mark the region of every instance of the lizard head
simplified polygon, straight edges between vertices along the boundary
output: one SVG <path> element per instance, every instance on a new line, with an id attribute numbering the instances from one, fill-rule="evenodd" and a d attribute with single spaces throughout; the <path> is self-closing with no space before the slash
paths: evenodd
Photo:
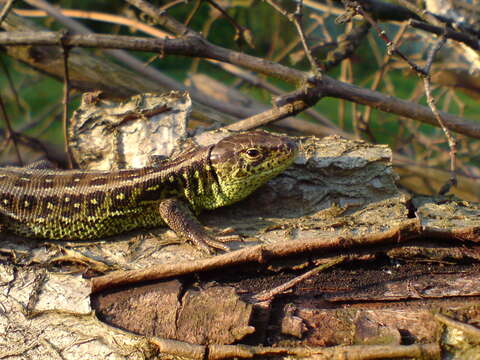
<path id="1" fill-rule="evenodd" d="M 216 196 L 215 207 L 231 204 L 244 198 L 269 180 L 283 171 L 293 162 L 297 149 L 296 144 L 288 137 L 276 135 L 263 131 L 252 131 L 236 134 L 225 138 L 213 146 L 210 155 L 210 162 L 218 180 L 220 191 Z"/>

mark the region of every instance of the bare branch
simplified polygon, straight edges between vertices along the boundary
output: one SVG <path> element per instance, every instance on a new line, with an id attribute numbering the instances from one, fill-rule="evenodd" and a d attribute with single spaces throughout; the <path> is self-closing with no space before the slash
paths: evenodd
<path id="1" fill-rule="evenodd" d="M 337 257 L 332 260 L 324 264 L 322 264 L 309 271 L 308 271 L 303 274 L 292 279 L 287 282 L 280 285 L 272 289 L 266 290 L 253 296 L 253 299 L 258 302 L 269 301 L 273 300 L 277 296 L 283 293 L 309 278 L 331 267 L 339 264 L 345 261 L 346 257 Z"/>
<path id="2" fill-rule="evenodd" d="M 296 28 L 298 33 L 306 55 L 309 61 L 312 70 L 315 75 L 319 75 L 323 67 L 318 63 L 312 54 L 312 52 L 307 42 L 302 23 L 303 15 L 302 10 L 303 12 L 303 0 L 297 0 L 297 6 L 295 12 L 289 17 L 294 24 Z"/>
<path id="3" fill-rule="evenodd" d="M 412 27 L 420 29 L 441 36 L 445 36 L 446 38 L 454 40 L 465 44 L 471 48 L 475 50 L 480 50 L 480 41 L 476 38 L 467 34 L 452 30 L 453 29 L 446 29 L 442 27 L 436 26 L 419 21 L 413 19 L 410 23 Z"/>
<path id="4" fill-rule="evenodd" d="M 167 15 L 166 12 L 159 8 L 157 8 L 151 4 L 143 0 L 125 0 L 130 4 L 136 7 L 149 16 L 156 20 L 159 25 L 164 27 L 171 32 L 179 36 L 188 36 L 201 37 L 199 34 L 188 28 L 188 27 Z"/>
<path id="5" fill-rule="evenodd" d="M 1 12 L 0 13 L 0 24 L 1 24 L 8 14 L 12 7 L 15 0 L 8 0 L 4 6 Z"/>
<path id="6" fill-rule="evenodd" d="M 230 63 L 280 79 L 298 84 L 306 82 L 307 76 L 304 72 L 289 68 L 283 65 L 213 45 L 197 38 L 186 37 L 178 39 L 152 39 L 140 37 L 101 35 L 69 35 L 65 40 L 65 44 L 70 46 L 127 49 L 140 51 L 163 52 L 167 54 L 204 57 Z M 377 109 L 409 118 L 436 126 L 440 126 L 431 110 L 427 107 L 348 84 L 323 75 L 321 80 L 316 83 L 319 94 L 335 97 L 371 106 Z M 58 46 L 58 34 L 50 32 L 2 32 L 0 36 L 0 45 L 47 45 Z M 480 138 L 480 125 L 476 123 L 454 115 L 440 112 L 446 126 L 453 131 L 476 138 Z"/>
<path id="7" fill-rule="evenodd" d="M 450 179 L 438 192 L 442 195 L 450 191 L 451 187 L 457 185 L 456 168 L 456 157 L 457 149 L 455 140 L 448 129 L 445 125 L 441 115 L 435 104 L 435 101 L 432 95 L 430 79 L 430 71 L 435 55 L 446 42 L 446 38 L 442 36 L 431 50 L 429 54 L 425 68 L 425 72 L 427 75 L 423 77 L 424 85 L 427 98 L 427 102 L 444 132 L 448 142 L 450 150 L 450 170 L 451 174 Z"/>
<path id="8" fill-rule="evenodd" d="M 73 168 L 73 158 L 69 144 L 68 129 L 69 118 L 68 115 L 68 109 L 70 88 L 69 79 L 68 59 L 70 48 L 64 45 L 63 41 L 64 37 L 62 36 L 60 39 L 63 55 L 64 84 L 63 95 L 63 120 L 62 118 L 63 127 L 64 143 L 65 153 L 67 154 L 68 168 Z"/>
<path id="9" fill-rule="evenodd" d="M 219 11 L 232 25 L 236 29 L 235 41 L 240 42 L 240 46 L 243 40 L 251 48 L 255 47 L 252 34 L 250 30 L 242 26 L 235 21 L 224 9 L 213 0 L 207 0 L 209 4 Z"/>
<path id="10" fill-rule="evenodd" d="M 246 119 L 237 122 L 227 126 L 225 128 L 229 130 L 238 131 L 243 131 L 253 129 L 284 118 L 298 114 L 310 106 L 305 102 L 300 100 L 288 103 L 279 107 L 274 107 L 261 113 L 252 116 Z"/>
<path id="11" fill-rule="evenodd" d="M 380 38 L 385 41 L 387 47 L 387 51 L 394 54 L 398 56 L 408 63 L 412 70 L 418 73 L 423 73 L 423 69 L 419 67 L 414 63 L 405 55 L 396 48 L 394 43 L 390 40 L 385 31 L 381 29 L 371 16 L 363 9 L 361 5 L 355 5 L 352 3 L 356 11 L 364 17 L 374 28 L 377 32 Z"/>
<path id="12" fill-rule="evenodd" d="M 6 125 L 7 131 L 7 142 L 11 140 L 14 146 L 14 147 L 18 161 L 22 166 L 24 164 L 23 163 L 18 147 L 16 138 L 16 134 L 13 130 L 8 114 L 1 95 L 0 96 L 0 109 Z"/>

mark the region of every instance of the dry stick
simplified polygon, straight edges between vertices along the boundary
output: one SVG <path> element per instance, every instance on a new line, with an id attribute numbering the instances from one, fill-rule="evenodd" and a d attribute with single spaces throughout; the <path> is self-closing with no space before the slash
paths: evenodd
<path id="1" fill-rule="evenodd" d="M 10 120 L 7 113 L 6 108 L 4 104 L 2 96 L 0 94 L 0 106 L 3 117 L 6 125 L 7 131 L 7 137 L 6 141 L 12 140 L 18 161 L 23 166 L 23 162 L 17 145 L 16 135 L 12 128 Z"/>
<path id="2" fill-rule="evenodd" d="M 300 83 L 305 81 L 306 76 L 304 72 L 248 55 L 229 50 L 210 44 L 206 45 L 203 39 L 200 44 L 195 37 L 184 37 L 180 39 L 150 39 L 141 37 L 102 35 L 97 34 L 93 35 L 70 35 L 65 40 L 69 46 L 127 49 L 142 51 L 149 51 L 188 56 L 201 56 L 227 62 L 272 76 L 289 82 Z M 349 100 L 359 104 L 373 106 L 377 109 L 413 119 L 436 126 L 440 126 L 430 108 L 359 87 L 336 80 L 328 76 L 324 75 L 318 83 L 318 89 L 324 95 Z M 0 32 L 0 45 L 58 45 L 58 34 L 51 32 Z M 480 138 L 480 125 L 455 115 L 443 113 L 442 116 L 446 125 L 452 130 L 476 138 Z M 224 111 L 229 112 L 228 108 Z"/>
<path id="3" fill-rule="evenodd" d="M 370 88 L 372 90 L 376 90 L 380 84 L 381 81 L 384 77 L 387 71 L 388 64 L 391 58 L 391 54 L 387 52 L 383 58 L 382 64 L 380 66 L 380 70 L 376 74 L 373 82 Z M 393 40 L 393 46 L 396 48 L 401 39 L 405 33 L 407 29 L 407 25 L 403 24 L 400 29 L 395 36 Z M 372 110 L 372 106 L 366 106 L 364 114 L 364 121 L 368 123 L 370 122 L 370 119 Z"/>
<path id="4" fill-rule="evenodd" d="M 60 40 L 63 53 L 63 67 L 64 71 L 63 86 L 63 98 L 62 102 L 63 106 L 63 116 L 62 120 L 63 126 L 63 131 L 65 146 L 65 152 L 67 155 L 67 165 L 69 169 L 73 169 L 73 156 L 69 145 L 68 128 L 68 111 L 69 99 L 70 87 L 69 82 L 68 59 L 70 47 L 66 46 L 63 41 L 64 37 L 62 36 Z"/>
<path id="5" fill-rule="evenodd" d="M 285 292 L 308 278 L 313 276 L 331 267 L 339 264 L 345 261 L 346 257 L 338 257 L 325 264 L 322 264 L 307 272 L 283 284 L 272 289 L 263 291 L 257 294 L 252 297 L 256 302 L 271 301 L 276 296 Z"/>
<path id="6" fill-rule="evenodd" d="M 309 108 L 303 111 L 321 124 L 309 122 L 308 123 L 301 119 L 297 118 L 296 121 L 299 126 L 299 130 L 302 130 L 302 124 L 304 129 L 308 127 L 314 135 L 337 134 L 341 136 L 349 138 L 352 134 L 345 132 L 330 120 L 313 109 Z M 211 63 L 229 73 L 252 85 L 266 90 L 275 95 L 283 96 L 287 94 L 283 90 L 253 74 L 237 66 L 227 63 L 220 62 L 211 60 Z M 328 128 L 322 125 L 325 124 Z"/>
<path id="7" fill-rule="evenodd" d="M 276 4 L 274 0 L 266 0 L 267 3 L 271 5 L 274 9 L 286 17 L 289 21 L 293 22 L 296 28 L 298 33 L 306 55 L 311 65 L 312 70 L 316 76 L 319 72 L 319 65 L 315 60 L 309 47 L 306 41 L 304 32 L 301 24 L 302 12 L 302 8 L 303 0 L 298 0 L 296 10 L 293 14 L 291 14 L 280 6 Z"/>
<path id="8" fill-rule="evenodd" d="M 13 4 L 15 0 L 7 0 L 7 2 L 4 6 L 1 12 L 0 13 L 0 25 L 6 17 L 11 9 Z"/>
<path id="9" fill-rule="evenodd" d="M 417 20 L 410 20 L 410 24 L 412 27 L 420 29 L 440 36 L 444 36 L 449 39 L 451 39 L 464 44 L 475 50 L 480 50 L 480 43 L 478 39 L 474 37 L 467 34 L 452 30 L 453 29 L 446 29 L 443 27 L 424 23 Z"/>
<path id="10" fill-rule="evenodd" d="M 445 33 L 432 49 L 429 55 L 425 68 L 421 68 L 411 61 L 401 52 L 396 49 L 394 43 L 390 41 L 386 34 L 370 16 L 362 9 L 361 5 L 356 5 L 355 10 L 363 16 L 377 31 L 382 39 L 386 42 L 387 46 L 388 52 L 392 52 L 406 61 L 409 65 L 419 76 L 423 78 L 428 104 L 437 121 L 444 132 L 447 138 L 450 149 L 450 160 L 451 158 L 450 170 L 451 174 L 450 179 L 445 185 L 443 185 L 439 192 L 442 195 L 446 193 L 457 183 L 457 179 L 455 171 L 456 167 L 455 162 L 456 156 L 456 144 L 447 127 L 439 111 L 435 105 L 435 102 L 431 93 L 430 76 L 430 71 L 436 51 L 437 53 L 446 41 Z"/>
<path id="11" fill-rule="evenodd" d="M 250 48 L 254 48 L 253 38 L 250 30 L 244 27 L 239 24 L 219 5 L 215 1 L 211 0 L 207 0 L 207 2 L 221 13 L 231 24 L 235 29 L 236 33 L 235 38 L 236 41 L 243 39 L 247 44 Z"/>
<path id="12" fill-rule="evenodd" d="M 360 14 L 372 25 L 379 35 L 385 42 L 387 47 L 387 51 L 394 54 L 398 56 L 408 63 L 411 69 L 420 74 L 424 74 L 424 69 L 421 68 L 414 63 L 405 55 L 397 49 L 396 50 L 395 45 L 388 37 L 385 31 L 380 28 L 376 21 L 374 21 L 372 17 L 363 9 L 361 5 L 356 5 L 355 10 Z"/>
<path id="13" fill-rule="evenodd" d="M 296 358 L 318 360 L 345 359 L 352 360 L 366 360 L 379 359 L 410 358 L 435 359 L 439 357 L 441 352 L 440 346 L 436 343 L 426 344 L 404 345 L 352 345 L 327 347 L 307 347 L 303 346 L 295 347 L 288 347 L 280 346 L 276 347 L 258 346 L 254 346 L 241 344 L 235 345 L 223 345 L 219 344 L 203 345 L 193 344 L 177 340 L 173 340 L 156 337 L 152 337 L 147 340 L 157 347 L 159 352 L 166 354 L 188 358 L 195 360 L 219 360 L 236 358 L 243 359 L 281 357 Z"/>
<path id="14" fill-rule="evenodd" d="M 446 325 L 449 327 L 459 330 L 468 336 L 472 337 L 473 338 L 478 342 L 480 341 L 480 329 L 476 327 L 469 324 L 451 319 L 451 318 L 441 314 L 436 313 L 435 316 L 436 320 L 437 320 Z"/>
<path id="15" fill-rule="evenodd" d="M 249 359 L 263 357 L 267 358 L 276 357 L 286 357 L 284 358 L 296 357 L 301 359 L 322 360 L 342 359 L 355 360 L 390 359 L 400 358 L 401 359 L 409 358 L 416 359 L 438 359 L 441 353 L 440 345 L 433 343 L 429 344 L 401 345 L 351 345 L 326 347 L 307 347 L 303 346 L 288 348 L 290 347 L 270 347 L 239 345 L 208 345 L 208 360 L 219 360 L 237 358 L 247 358 Z"/>
<path id="16" fill-rule="evenodd" d="M 160 8 L 161 11 L 165 11 L 181 3 L 183 3 L 184 4 L 188 2 L 185 0 L 175 0 L 166 4 L 161 7 Z"/>
<path id="17" fill-rule="evenodd" d="M 10 89 L 13 94 L 15 101 L 16 104 L 19 112 L 21 112 L 22 108 L 20 101 L 20 99 L 17 91 L 14 85 L 14 83 L 9 70 L 2 58 L 0 58 L 0 64 L 9 84 Z"/>
<path id="18" fill-rule="evenodd" d="M 226 129 L 234 131 L 242 131 L 256 128 L 281 119 L 298 114 L 314 104 L 308 104 L 304 101 L 298 100 L 286 104 L 279 107 L 274 107 L 270 109 L 237 122 L 224 127 Z"/>
<path id="19" fill-rule="evenodd" d="M 133 27 L 147 34 L 157 37 L 168 37 L 169 35 L 163 31 L 131 19 L 104 13 L 66 9 L 57 9 L 59 13 L 65 16 L 90 19 L 100 21 L 110 22 Z M 319 122 L 324 124 L 331 129 L 298 119 L 297 118 L 295 124 L 288 125 L 289 127 L 296 126 L 298 130 L 317 135 L 334 134 L 338 134 L 345 137 L 352 137 L 349 133 L 344 132 L 328 119 L 312 109 L 306 109 L 305 112 Z M 219 62 L 211 59 L 210 62 L 228 72 L 256 86 L 263 88 L 276 95 L 284 95 L 285 93 L 275 86 L 249 73 L 237 66 L 227 63 Z M 24 16 L 42 17 L 49 15 L 45 10 L 36 10 L 14 9 L 15 13 Z M 297 44 L 301 41 L 299 40 L 293 44 Z M 314 30 L 313 26 L 310 30 Z"/>
<path id="20" fill-rule="evenodd" d="M 199 9 L 202 2 L 201 0 L 196 0 L 195 4 L 193 8 L 187 17 L 187 18 L 184 23 L 185 26 L 188 26 L 193 18 L 195 14 L 196 14 Z"/>
<path id="21" fill-rule="evenodd" d="M 295 11 L 289 18 L 294 24 L 296 28 L 300 38 L 306 55 L 310 63 L 311 69 L 315 76 L 320 75 L 322 69 L 321 65 L 316 61 L 312 54 L 312 51 L 307 43 L 305 35 L 302 24 L 302 20 L 303 14 L 302 15 L 303 5 L 303 0 L 297 0 L 297 6 Z"/>
<path id="22" fill-rule="evenodd" d="M 180 35 L 187 35 L 197 40 L 195 43 L 200 39 L 201 44 L 185 44 L 195 48 L 202 47 L 205 51 L 201 56 L 228 62 L 294 83 L 300 83 L 305 80 L 306 76 L 303 72 L 293 69 L 284 67 L 279 64 L 265 61 L 251 56 L 226 49 L 209 43 L 198 34 L 189 29 L 182 24 L 166 15 L 144 0 L 125 0 L 130 4 L 137 7 L 148 15 L 157 20 L 159 24 L 164 26 L 171 31 Z M 325 89 L 325 95 L 338 97 L 366 105 L 374 104 L 376 108 L 388 112 L 392 112 L 398 115 L 413 118 L 420 121 L 438 125 L 433 113 L 428 108 L 428 113 L 425 112 L 425 107 L 414 104 L 408 104 L 398 99 L 394 99 L 374 92 L 366 92 L 351 85 L 344 84 L 336 81 L 324 75 L 323 91 Z M 466 131 L 469 136 L 480 138 L 480 129 L 476 129 L 474 124 L 467 123 L 462 119 L 446 114 L 449 118 L 449 127 L 455 131 L 463 133 L 460 129 L 466 126 L 470 128 Z M 273 0 L 265 0 L 270 2 Z M 272 6 L 276 5 L 272 2 Z"/>
<path id="23" fill-rule="evenodd" d="M 157 280 L 194 273 L 210 271 L 232 266 L 236 266 L 247 263 L 254 263 L 261 264 L 265 263 L 271 258 L 278 258 L 306 253 L 346 250 L 356 246 L 370 246 L 383 243 L 400 243 L 419 236 L 423 232 L 418 219 L 409 219 L 401 224 L 384 232 L 346 237 L 348 236 L 336 236 L 304 240 L 258 245 L 245 248 L 209 258 L 190 261 L 156 265 L 146 269 L 125 271 L 117 271 L 91 279 L 92 294 L 108 288 L 145 281 Z"/>
<path id="24" fill-rule="evenodd" d="M 427 62 L 424 70 L 426 74 L 423 78 L 427 100 L 427 102 L 444 132 L 448 142 L 450 150 L 450 171 L 451 173 L 449 181 L 441 187 L 438 194 L 445 195 L 451 188 L 457 184 L 456 170 L 456 155 L 457 149 L 455 140 L 446 126 L 435 104 L 435 101 L 431 93 L 430 72 L 435 55 L 446 42 L 446 37 L 442 36 L 431 50 L 427 59 Z"/>

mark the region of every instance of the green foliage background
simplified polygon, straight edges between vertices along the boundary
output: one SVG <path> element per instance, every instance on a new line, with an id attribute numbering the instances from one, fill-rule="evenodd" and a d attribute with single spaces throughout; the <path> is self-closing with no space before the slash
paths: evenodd
<path id="1" fill-rule="evenodd" d="M 8 58 L 0 52 L 1 59 L 12 78 L 12 81 L 21 101 L 20 109 L 15 103 L 13 94 L 4 72 L 0 71 L 0 86 L 7 102 L 7 110 L 16 129 L 22 129 L 42 117 L 46 118 L 25 132 L 60 145 L 62 141 L 61 126 L 61 114 L 62 84 L 58 81 L 38 73 L 31 69 Z M 251 49 L 246 46 L 239 47 L 234 40 L 235 31 L 229 21 L 221 17 L 214 22 L 208 34 L 209 41 L 224 47 L 243 51 L 259 57 L 264 57 L 271 50 L 273 29 L 280 29 L 279 46 L 272 54 L 277 53 L 287 44 L 296 39 L 298 35 L 293 24 L 263 1 L 245 0 L 229 1 L 233 6 L 227 11 L 239 24 L 250 29 L 254 35 L 255 49 Z M 354 83 L 363 87 L 370 87 L 372 76 L 378 67 L 370 46 L 365 40 L 352 58 Z M 371 129 L 377 142 L 392 144 L 396 141 L 400 126 L 397 116 L 373 111 Z M 127 7 L 126 3 L 121 1 L 104 1 L 85 0 L 81 2 L 70 0 L 56 2 L 61 7 L 103 12 L 118 15 L 124 14 Z M 187 80 L 193 61 L 190 57 L 166 56 L 153 62 L 153 66 L 180 81 Z M 415 76 L 400 70 L 391 70 L 389 73 L 395 85 L 396 97 L 407 99 L 419 80 Z M 317 111 L 338 124 L 339 99 L 324 98 L 314 107 Z M 112 24 L 81 20 L 96 33 L 131 35 L 130 29 Z M 202 60 L 198 70 L 225 83 L 235 85 L 237 79 Z M 204 1 L 189 26 L 198 31 L 202 31 L 204 25 L 210 16 L 211 7 Z M 476 120 L 480 108 L 475 100 L 461 93 L 457 94 L 466 105 L 464 117 Z M 239 89 L 263 103 L 270 103 L 272 95 L 267 92 L 244 84 Z M 185 21 L 195 2 L 176 5 L 167 12 L 180 21 Z M 336 24 L 332 15 L 327 24 L 329 31 L 334 37 L 344 33 L 344 26 Z M 352 132 L 352 104 L 346 103 L 345 114 L 345 130 Z M 62 26 L 46 18 L 32 20 L 54 30 L 62 29 Z M 420 129 L 427 135 L 439 134 L 440 129 L 421 124 Z M 291 85 L 272 79 L 272 83 L 286 91 L 294 89 Z M 310 35 L 309 40 L 313 44 L 322 37 L 318 31 Z M 79 95 L 74 95 L 70 105 L 71 111 L 77 106 Z M 146 61 L 155 54 L 136 53 L 138 57 Z M 329 72 L 330 76 L 338 78 L 340 70 L 338 66 Z M 294 67 L 308 71 L 308 63 L 304 61 Z M 308 25 L 310 10 L 306 9 L 305 18 L 305 29 Z M 375 36 L 379 49 L 385 49 L 384 43 Z M 293 66 L 286 57 L 282 63 L 288 66 Z M 293 2 L 284 0 L 283 5 L 287 7 Z M 21 2 L 17 2 L 16 7 L 27 7 Z M 166 2 L 156 1 L 155 5 L 162 6 Z M 364 107 L 357 105 L 357 111 L 363 111 Z M 450 113 L 459 109 L 451 108 Z M 387 31 L 394 29 L 387 26 Z M 309 116 L 301 115 L 306 120 Z M 132 35 L 142 35 L 137 32 Z"/>

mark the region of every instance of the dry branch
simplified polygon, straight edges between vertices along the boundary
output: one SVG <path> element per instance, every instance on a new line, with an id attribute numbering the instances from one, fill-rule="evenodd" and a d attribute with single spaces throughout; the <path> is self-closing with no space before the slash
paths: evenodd
<path id="1" fill-rule="evenodd" d="M 68 46 L 127 49 L 131 50 L 157 52 L 167 54 L 210 58 L 238 65 L 274 77 L 298 84 L 305 82 L 308 76 L 303 72 L 266 60 L 213 45 L 196 37 L 185 37 L 178 39 L 152 39 L 139 37 L 104 35 L 70 35 L 65 38 L 64 43 Z M 351 101 L 357 103 L 371 106 L 379 110 L 392 113 L 436 126 L 440 126 L 431 110 L 427 107 L 389 96 L 339 81 L 327 76 L 323 76 L 317 82 L 318 93 Z M 43 45 L 58 46 L 59 40 L 59 35 L 51 32 L 9 32 L 0 34 L 0 45 Z M 453 131 L 475 138 L 480 138 L 480 125 L 457 116 L 440 112 L 447 128 Z"/>
<path id="2" fill-rule="evenodd" d="M 465 44 L 475 50 L 480 50 L 480 44 L 479 40 L 467 34 L 456 31 L 446 28 L 436 26 L 419 21 L 413 19 L 411 22 L 412 27 L 420 29 L 440 36 L 445 36 L 446 38 L 454 40 Z"/>
<path id="3" fill-rule="evenodd" d="M 297 358 L 317 360 L 324 360 L 338 358 L 339 355 L 342 359 L 357 360 L 378 359 L 387 358 L 391 359 L 400 358 L 415 358 L 434 359 L 438 358 L 441 350 L 439 344 L 405 345 L 365 345 L 337 346 L 328 348 L 312 347 L 307 348 L 303 347 L 271 347 L 240 345 L 219 345 L 213 344 L 208 346 L 196 345 L 184 342 L 172 340 L 156 338 L 150 338 L 149 340 L 158 347 L 158 350 L 163 353 L 190 358 L 196 360 L 219 360 L 236 358 L 245 359 L 278 356 L 287 356 L 293 358 Z"/>

